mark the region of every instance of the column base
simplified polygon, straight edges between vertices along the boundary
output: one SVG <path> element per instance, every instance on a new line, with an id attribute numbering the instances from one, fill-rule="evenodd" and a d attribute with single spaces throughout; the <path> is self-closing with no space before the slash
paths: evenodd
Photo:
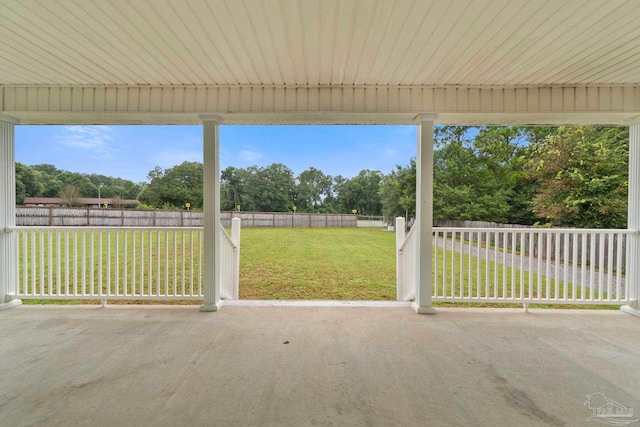
<path id="1" fill-rule="evenodd" d="M 411 306 L 417 314 L 435 314 L 436 312 L 435 308 L 432 306 L 420 306 L 415 302 L 413 302 Z"/>
<path id="2" fill-rule="evenodd" d="M 629 305 L 625 305 L 627 306 L 621 306 L 620 309 L 622 311 L 629 314 L 640 317 L 640 309 L 633 307 Z"/>
<path id="3" fill-rule="evenodd" d="M 22 300 L 18 299 L 14 299 L 1 304 L 0 305 L 0 311 L 8 309 L 22 304 Z"/>
<path id="4" fill-rule="evenodd" d="M 219 310 L 224 304 L 224 302 L 225 301 L 221 300 L 214 304 L 203 304 L 199 309 L 200 312 L 215 312 Z"/>

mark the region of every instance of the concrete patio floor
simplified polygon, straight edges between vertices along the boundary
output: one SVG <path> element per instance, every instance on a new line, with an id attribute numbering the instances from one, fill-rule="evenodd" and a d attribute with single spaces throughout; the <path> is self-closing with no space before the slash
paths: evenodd
<path id="1" fill-rule="evenodd" d="M 202 313 L 194 306 L 21 306 L 0 313 L 0 425 L 97 426 L 218 426 L 253 425 L 453 426 L 602 425 L 586 421 L 593 413 L 583 403 L 590 394 L 598 392 L 640 414 L 640 318 L 616 311 L 533 310 L 440 308 L 437 315 L 417 315 L 407 307 L 265 307 L 228 306 L 216 313 Z"/>

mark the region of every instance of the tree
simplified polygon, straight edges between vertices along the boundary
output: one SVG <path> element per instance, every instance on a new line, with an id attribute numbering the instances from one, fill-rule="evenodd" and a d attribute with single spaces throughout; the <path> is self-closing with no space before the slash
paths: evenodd
<path id="1" fill-rule="evenodd" d="M 435 143 L 437 148 L 434 152 L 434 218 L 439 219 L 505 221 L 508 208 L 508 191 L 487 164 L 479 159 L 478 154 L 474 147 L 469 128 L 457 126 L 445 126 L 436 128 Z"/>
<path id="2" fill-rule="evenodd" d="M 35 171 L 31 168 L 20 163 L 16 162 L 16 200 L 17 204 L 23 204 L 25 197 L 37 197 L 42 194 L 43 186 L 40 179 L 39 172 Z"/>
<path id="3" fill-rule="evenodd" d="M 185 162 L 166 170 L 157 167 L 149 173 L 151 181 L 140 194 L 139 199 L 143 203 L 157 207 L 181 209 L 187 202 L 191 203 L 192 209 L 198 209 L 202 208 L 203 200 L 203 167 L 201 163 L 197 162 Z"/>
<path id="4" fill-rule="evenodd" d="M 332 178 L 314 167 L 310 167 L 299 175 L 297 179 L 298 183 L 296 188 L 297 192 L 296 197 L 296 204 L 299 211 L 304 212 L 326 212 L 325 206 L 323 206 L 325 200 L 332 197 Z"/>
<path id="5" fill-rule="evenodd" d="M 221 172 L 221 210 L 235 210 L 239 204 L 244 209 L 244 200 L 246 195 L 245 188 L 248 176 L 247 170 L 230 166 Z"/>
<path id="6" fill-rule="evenodd" d="M 531 173 L 537 184 L 537 190 L 533 203 L 533 211 L 553 225 L 589 228 L 622 228 L 626 227 L 627 209 L 628 167 L 628 128 L 580 127 L 560 127 L 541 140 L 533 147 L 530 165 Z"/>
<path id="7" fill-rule="evenodd" d="M 254 166 L 247 169 L 249 174 L 246 181 L 245 210 L 251 210 L 267 212 L 276 212 L 291 211 L 294 204 L 295 187 L 295 183 L 292 170 L 280 163 L 275 163 L 263 168 Z"/>
<path id="8" fill-rule="evenodd" d="M 548 128 L 501 127 L 497 126 L 479 128 L 478 133 L 473 142 L 480 165 L 486 167 L 507 198 L 507 208 L 504 219 L 506 223 L 521 224 L 533 224 L 537 219 L 531 209 L 531 202 L 535 193 L 535 182 L 530 176 L 527 166 L 530 150 L 530 140 L 539 137 L 541 132 L 548 132 Z"/>
<path id="9" fill-rule="evenodd" d="M 391 217 L 403 216 L 407 219 L 415 216 L 416 210 L 416 163 L 413 157 L 407 167 L 396 165 L 396 168 L 383 178 L 379 189 L 382 206 L 382 213 L 384 216 Z"/>
<path id="10" fill-rule="evenodd" d="M 60 194 L 61 201 L 62 205 L 69 207 L 76 207 L 81 205 L 78 198 L 82 197 L 78 188 L 72 185 L 67 185 Z"/>
<path id="11" fill-rule="evenodd" d="M 382 179 L 382 175 L 380 171 L 373 171 L 366 169 L 361 171 L 358 175 L 344 182 L 341 187 L 341 196 L 347 212 L 349 212 L 354 209 L 359 213 L 365 215 L 382 215 L 382 204 L 380 196 L 380 186 Z"/>

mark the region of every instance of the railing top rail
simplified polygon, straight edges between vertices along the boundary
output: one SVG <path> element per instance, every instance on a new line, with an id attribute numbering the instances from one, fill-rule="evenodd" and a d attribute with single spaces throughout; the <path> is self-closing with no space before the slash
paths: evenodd
<path id="1" fill-rule="evenodd" d="M 606 234 L 618 233 L 623 234 L 632 233 L 636 230 L 620 229 L 591 229 L 569 228 L 477 228 L 455 227 L 433 227 L 434 231 L 472 232 L 492 232 L 507 233 L 511 232 L 516 233 L 526 232 L 531 233 L 552 234 L 555 233 L 583 233 Z"/>
<path id="2" fill-rule="evenodd" d="M 415 231 L 417 228 L 415 223 L 407 234 L 402 244 L 399 249 L 402 250 L 404 250 L 406 246 L 415 233 Z"/>
<path id="3" fill-rule="evenodd" d="M 125 226 L 16 226 L 7 228 L 8 231 L 199 231 L 203 230 L 203 227 L 147 227 Z"/>
<path id="4" fill-rule="evenodd" d="M 223 239 L 227 241 L 235 250 L 236 248 L 236 246 L 231 238 L 228 234 L 225 228 L 221 225 L 220 224 L 220 228 L 222 231 Z"/>

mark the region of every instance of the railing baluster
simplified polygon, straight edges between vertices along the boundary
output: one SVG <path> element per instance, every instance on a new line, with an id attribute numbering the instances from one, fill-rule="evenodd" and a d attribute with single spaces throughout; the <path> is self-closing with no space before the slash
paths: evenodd
<path id="1" fill-rule="evenodd" d="M 587 298 L 587 272 L 588 240 L 588 235 L 585 231 L 582 235 L 582 248 L 580 261 L 581 263 L 581 270 L 580 285 L 581 283 L 580 296 L 581 296 L 580 300 L 585 301 Z"/>
<path id="2" fill-rule="evenodd" d="M 184 231 L 180 233 L 181 237 L 181 249 L 182 253 L 181 264 L 181 279 L 182 290 L 181 295 L 184 296 L 185 294 L 186 272 L 185 252 L 186 240 L 186 231 L 185 233 Z"/>
<path id="3" fill-rule="evenodd" d="M 161 233 L 157 230 L 155 234 L 156 242 L 156 296 L 160 296 L 160 292 L 161 282 L 160 280 L 161 276 L 161 254 L 160 250 L 161 240 Z"/>
<path id="4" fill-rule="evenodd" d="M 34 296 L 37 292 L 37 284 L 36 280 L 37 276 L 37 269 L 36 256 L 37 252 L 36 237 L 36 231 L 30 231 L 31 251 L 31 276 L 32 274 L 31 281 L 32 286 L 31 289 L 32 293 Z"/>
<path id="5" fill-rule="evenodd" d="M 144 290 L 145 282 L 144 278 L 145 268 L 145 261 L 144 257 L 145 255 L 144 244 L 145 232 L 140 230 L 140 272 L 139 295 L 142 296 L 144 295 Z"/>
<path id="6" fill-rule="evenodd" d="M 464 296 L 464 260 L 465 248 L 466 246 L 464 240 L 464 234 L 461 232 L 459 232 L 459 243 L 460 251 L 456 251 L 459 255 L 459 295 L 456 297 L 463 298 Z"/>
<path id="7" fill-rule="evenodd" d="M 440 286 L 439 275 L 439 270 L 440 238 L 440 231 L 434 230 L 435 239 L 435 243 L 433 265 L 433 286 L 432 295 L 436 297 L 439 293 Z M 403 254 L 403 258 L 406 262 L 408 254 Z M 415 254 L 412 249 L 411 256 Z M 413 278 L 409 279 L 413 282 Z"/>
<path id="8" fill-rule="evenodd" d="M 499 250 L 498 249 L 500 245 L 500 233 L 494 231 L 493 236 L 493 298 L 498 299 L 499 297 L 498 292 L 500 289 L 500 271 L 498 261 L 498 254 Z"/>
<path id="9" fill-rule="evenodd" d="M 481 260 L 482 248 L 482 232 L 479 231 L 477 234 L 477 242 L 476 273 L 476 298 L 480 299 L 481 297 L 482 282 L 481 279 L 481 266 L 482 258 Z"/>
<path id="10" fill-rule="evenodd" d="M 472 270 L 473 262 L 473 244 L 474 238 L 473 240 L 474 233 L 470 232 L 468 235 L 469 239 L 468 244 L 468 271 L 467 275 L 468 279 L 468 283 L 467 288 L 468 288 L 467 297 L 472 298 L 473 296 L 472 292 L 473 276 L 473 268 Z"/>
<path id="11" fill-rule="evenodd" d="M 169 282 L 170 284 L 169 275 L 169 244 L 168 237 L 169 235 L 167 231 L 164 232 L 165 246 L 164 244 L 165 257 L 164 286 L 165 290 L 164 295 L 167 296 L 170 294 L 169 289 Z"/>
<path id="12" fill-rule="evenodd" d="M 568 232 L 565 231 L 563 241 L 564 245 L 563 276 L 563 299 L 566 300 L 568 299 L 568 291 L 569 283 L 568 279 L 569 265 L 569 256 L 570 236 Z"/>
<path id="13" fill-rule="evenodd" d="M 198 295 L 203 295 L 202 282 L 202 259 L 204 250 L 203 249 L 203 233 L 202 231 L 198 233 L 198 266 Z"/>
<path id="14" fill-rule="evenodd" d="M 189 295 L 192 296 L 195 294 L 193 292 L 194 288 L 194 261 L 195 255 L 193 237 L 193 232 L 192 230 L 189 234 L 190 256 L 190 290 Z"/>
<path id="15" fill-rule="evenodd" d="M 53 278 L 54 272 L 53 263 L 52 258 L 53 260 L 53 231 L 48 231 L 47 234 L 47 245 L 48 251 L 47 255 L 48 261 L 48 270 L 47 268 L 48 283 L 47 294 L 51 296 L 53 293 Z"/>
<path id="16" fill-rule="evenodd" d="M 524 262 L 526 253 L 525 240 L 524 235 L 525 237 L 525 233 L 523 230 L 520 234 L 520 254 L 519 258 L 520 274 L 520 292 L 519 294 L 521 299 L 524 299 L 525 282 L 524 277 Z"/>
<path id="17" fill-rule="evenodd" d="M 627 299 L 626 296 L 622 295 L 621 286 L 622 277 L 623 273 L 622 265 L 623 255 L 623 239 L 625 238 L 625 234 L 617 233 L 617 241 L 616 264 L 616 300 Z"/>
<path id="18" fill-rule="evenodd" d="M 590 287 L 589 298 L 592 302 L 595 298 L 594 294 L 595 292 L 595 277 L 596 243 L 596 237 L 595 239 L 596 234 L 592 232 L 590 235 L 590 246 L 591 246 L 589 262 L 590 262 L 590 283 L 589 281 Z"/>
<path id="19" fill-rule="evenodd" d="M 572 235 L 572 248 L 573 252 L 572 259 L 572 281 L 571 279 L 572 287 L 572 299 L 574 302 L 577 298 L 577 288 L 582 285 L 578 277 L 578 265 L 580 261 L 578 258 L 579 234 L 574 232 Z"/>
<path id="20" fill-rule="evenodd" d="M 86 235 L 85 231 L 82 231 L 81 237 L 82 237 L 81 245 L 82 249 L 82 264 L 81 275 L 82 273 L 81 282 L 82 284 L 81 295 L 85 295 L 86 293 L 86 265 L 87 261 L 86 252 Z"/>
<path id="21" fill-rule="evenodd" d="M 502 241 L 502 262 L 501 264 L 503 273 L 502 276 L 503 281 L 502 286 L 502 298 L 506 299 L 508 294 L 507 289 L 508 285 L 507 274 L 508 256 L 509 236 L 506 231 L 501 233 Z"/>
<path id="22" fill-rule="evenodd" d="M 560 257 L 560 235 L 556 234 L 554 237 L 554 248 L 555 256 L 553 281 L 554 285 L 554 294 L 553 298 L 557 300 L 559 299 L 559 292 L 560 272 L 559 268 L 561 260 Z M 549 295 L 547 299 L 552 299 Z"/>
<path id="23" fill-rule="evenodd" d="M 98 287 L 98 296 L 103 296 L 104 281 L 103 272 L 104 255 L 103 254 L 103 230 L 98 233 L 98 278 L 99 282 Z"/>
<path id="24" fill-rule="evenodd" d="M 485 276 L 485 289 L 484 298 L 491 298 L 490 285 L 490 232 L 486 231 L 485 234 L 485 262 L 486 266 L 485 271 L 486 269 Z"/>
<path id="25" fill-rule="evenodd" d="M 69 236 L 68 232 L 64 231 L 65 245 L 65 295 L 69 295 L 69 254 L 70 256 L 69 249 Z"/>
<path id="26" fill-rule="evenodd" d="M 603 292 L 605 288 L 605 238 L 604 240 L 605 235 L 599 233 L 597 234 L 598 238 L 599 247 L 598 254 L 598 263 L 596 267 L 599 270 L 598 275 L 598 296 L 597 300 L 603 300 Z"/>
<path id="27" fill-rule="evenodd" d="M 552 261 L 551 242 L 551 237 L 548 233 L 544 233 L 546 242 L 545 248 L 546 252 L 545 257 L 546 261 L 545 270 L 545 294 L 544 299 L 551 299 L 551 265 Z"/>
<path id="28" fill-rule="evenodd" d="M 108 231 L 105 233 L 107 241 L 106 258 L 106 265 L 107 275 L 106 284 L 105 295 L 110 296 L 112 295 L 111 271 L 111 242 L 112 232 Z"/>
<path id="29" fill-rule="evenodd" d="M 128 295 L 128 280 L 129 262 L 128 255 L 129 247 L 128 243 L 129 237 L 130 232 L 125 230 L 122 234 L 123 234 L 123 258 L 122 281 L 122 295 L 124 296 Z"/>
<path id="30" fill-rule="evenodd" d="M 73 236 L 73 256 L 74 260 L 73 265 L 73 295 L 77 297 L 78 271 L 78 233 L 74 231 Z"/>
<path id="31" fill-rule="evenodd" d="M 607 295 L 606 300 L 611 301 L 611 296 L 613 287 L 612 286 L 613 273 L 614 243 L 614 233 L 607 233 L 606 235 L 608 247 L 607 268 L 606 274 L 607 276 Z"/>
<path id="32" fill-rule="evenodd" d="M 148 249 L 148 284 L 147 295 L 150 296 L 154 294 L 153 289 L 153 238 L 154 234 L 150 230 L 148 233 L 148 243 L 147 241 Z"/>
<path id="33" fill-rule="evenodd" d="M 542 275 L 543 251 L 542 245 L 545 241 L 544 234 L 540 232 L 536 232 L 536 240 L 538 251 L 536 259 L 537 263 L 537 277 L 536 290 L 535 295 L 536 293 L 536 299 L 541 299 L 543 294 L 542 281 L 543 273 Z"/>
<path id="34" fill-rule="evenodd" d="M 177 256 L 178 252 L 177 247 L 177 235 L 176 231 L 173 231 L 172 235 L 173 243 L 173 296 L 175 297 L 177 294 Z"/>
<path id="35" fill-rule="evenodd" d="M 462 245 L 458 240 L 458 232 L 454 231 L 452 233 L 452 249 L 451 253 L 452 273 L 452 280 L 451 297 L 456 298 L 458 297 L 459 279 L 460 272 L 458 271 L 459 267 L 459 263 L 456 262 L 456 255 L 459 255 L 458 247 Z"/>
<path id="36" fill-rule="evenodd" d="M 90 235 L 90 291 L 89 295 L 94 297 L 95 291 L 95 284 L 94 280 L 95 276 L 94 274 L 95 268 L 95 259 L 94 255 L 95 251 L 95 232 L 91 230 Z"/>
<path id="37" fill-rule="evenodd" d="M 136 257 L 136 244 L 137 232 L 132 230 L 131 235 L 131 284 L 130 295 L 132 296 L 136 295 L 136 268 L 137 264 Z"/>

